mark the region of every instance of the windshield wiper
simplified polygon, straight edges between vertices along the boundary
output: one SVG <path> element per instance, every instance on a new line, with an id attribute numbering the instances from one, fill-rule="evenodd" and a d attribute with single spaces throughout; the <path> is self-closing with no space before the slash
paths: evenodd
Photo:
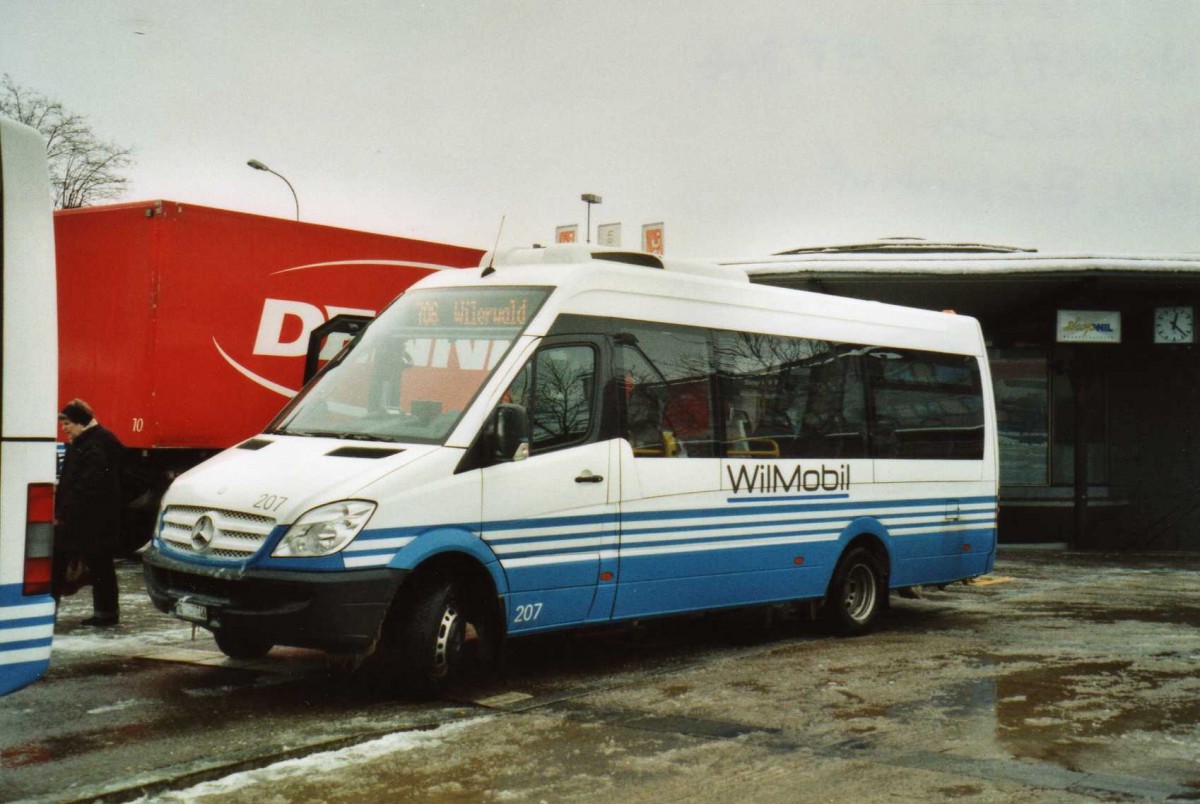
<path id="1" fill-rule="evenodd" d="M 349 440 L 372 441 L 383 441 L 387 442 L 396 441 L 393 437 L 381 435 L 376 435 L 361 433 L 344 433 L 339 437 Z"/>
<path id="2" fill-rule="evenodd" d="M 380 442 L 398 442 L 398 438 L 386 435 L 375 435 L 357 432 L 280 430 L 279 434 L 305 437 L 324 438 L 333 438 L 343 440 L 371 441 Z"/>

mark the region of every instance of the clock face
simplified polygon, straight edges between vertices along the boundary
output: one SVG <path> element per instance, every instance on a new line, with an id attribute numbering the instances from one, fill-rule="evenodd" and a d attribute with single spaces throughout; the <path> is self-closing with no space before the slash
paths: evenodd
<path id="1" fill-rule="evenodd" d="M 1169 344 L 1190 344 L 1195 342 L 1195 323 L 1194 308 L 1190 306 L 1156 308 L 1154 322 L 1154 342 Z"/>

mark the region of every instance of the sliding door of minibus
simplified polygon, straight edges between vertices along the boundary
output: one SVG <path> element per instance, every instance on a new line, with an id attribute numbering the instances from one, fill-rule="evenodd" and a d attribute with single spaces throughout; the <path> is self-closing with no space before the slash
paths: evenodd
<path id="1" fill-rule="evenodd" d="M 599 619 L 607 619 L 611 606 L 611 588 L 616 566 L 615 442 L 601 439 L 600 390 L 596 381 L 604 352 L 600 338 L 547 338 L 510 387 L 504 399 L 527 408 L 532 429 L 529 458 L 490 466 L 482 471 L 483 535 L 505 569 L 510 592 L 507 609 L 509 633 L 536 631 L 582 622 L 595 610 L 597 584 L 608 584 L 607 604 L 601 603 Z"/>
<path id="2" fill-rule="evenodd" d="M 613 618 L 622 619 L 736 605 L 752 593 L 754 577 L 742 570 L 754 556 L 726 532 L 730 521 L 721 482 L 721 465 L 711 331 L 703 328 L 625 321 L 614 338 L 620 408 L 621 521 L 619 578 Z"/>

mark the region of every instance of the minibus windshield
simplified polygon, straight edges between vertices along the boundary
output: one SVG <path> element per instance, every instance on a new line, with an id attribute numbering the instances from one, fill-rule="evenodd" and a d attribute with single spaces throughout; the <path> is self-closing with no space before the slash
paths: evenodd
<path id="1" fill-rule="evenodd" d="M 526 287 L 472 288 L 413 290 L 400 297 L 371 324 L 359 339 L 283 410 L 267 431 L 282 434 L 392 442 L 443 443 L 467 407 L 547 297 L 551 289 Z"/>

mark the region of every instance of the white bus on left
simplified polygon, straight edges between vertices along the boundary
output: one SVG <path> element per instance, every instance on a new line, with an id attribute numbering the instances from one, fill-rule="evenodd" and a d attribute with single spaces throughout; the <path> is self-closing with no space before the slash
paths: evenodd
<path id="1" fill-rule="evenodd" d="M 43 675 L 49 663 L 56 607 L 50 593 L 56 448 L 57 359 L 57 316 L 53 227 L 45 144 L 37 132 L 26 126 L 0 118 L 0 370 L 0 695 L 22 688 Z"/>

